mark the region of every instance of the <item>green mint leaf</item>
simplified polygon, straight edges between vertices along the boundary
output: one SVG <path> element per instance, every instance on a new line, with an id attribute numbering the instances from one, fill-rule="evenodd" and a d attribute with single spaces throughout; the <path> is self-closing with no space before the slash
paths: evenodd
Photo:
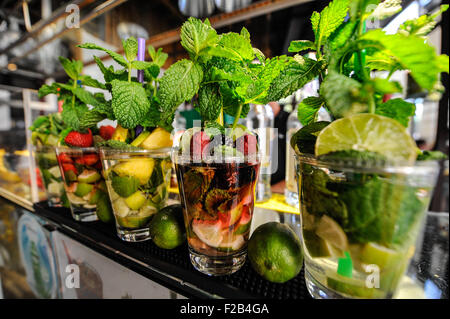
<path id="1" fill-rule="evenodd" d="M 378 6 L 380 2 L 380 0 L 353 0 L 349 2 L 349 13 L 351 20 L 351 21 L 355 21 L 362 22 L 368 18 Z"/>
<path id="2" fill-rule="evenodd" d="M 398 33 L 405 35 L 413 35 L 423 37 L 429 34 L 435 27 L 437 23 L 436 18 L 448 9 L 449 5 L 441 5 L 439 10 L 435 13 L 428 15 L 423 15 L 416 19 L 410 20 L 405 21 L 399 28 Z"/>
<path id="3" fill-rule="evenodd" d="M 154 63 L 161 68 L 165 63 L 168 57 L 168 54 L 163 52 L 162 53 L 162 48 L 160 48 L 156 51 L 154 47 L 150 45 L 148 47 L 148 51 L 151 58 Z"/>
<path id="4" fill-rule="evenodd" d="M 105 87 L 107 87 L 107 89 L 110 89 L 110 84 L 108 83 L 115 79 L 120 80 L 126 81 L 128 79 L 128 75 L 127 70 L 123 70 L 115 71 L 113 67 L 114 66 L 109 66 L 108 68 L 104 65 L 100 58 L 94 56 L 95 61 L 99 67 L 104 77 L 104 79 L 106 83 Z"/>
<path id="5" fill-rule="evenodd" d="M 42 98 L 47 95 L 52 94 L 57 94 L 58 92 L 58 87 L 57 87 L 54 82 L 52 85 L 48 85 L 44 84 L 45 85 L 41 86 L 38 92 L 38 97 L 41 98 Z"/>
<path id="6" fill-rule="evenodd" d="M 303 127 L 299 130 L 291 137 L 290 144 L 293 149 L 297 152 L 308 154 L 314 154 L 314 150 L 316 139 L 317 141 L 317 136 L 321 130 L 327 126 L 331 122 L 322 121 L 314 122 L 307 125 Z"/>
<path id="7" fill-rule="evenodd" d="M 315 33 L 316 37 L 316 44 L 319 45 L 323 43 L 344 21 L 347 14 L 348 8 L 349 0 L 333 0 L 328 6 L 324 8 L 320 14 L 320 18 L 317 28 L 316 26 L 317 32 Z M 313 26 L 316 22 L 314 19 Z M 315 20 L 317 17 L 313 15 Z"/>
<path id="8" fill-rule="evenodd" d="M 241 60 L 245 60 L 249 61 L 253 60 L 254 56 L 253 48 L 250 41 L 250 38 L 240 34 L 231 32 L 221 35 L 219 42 L 219 46 L 232 54 L 229 58 L 237 57 Z"/>
<path id="9" fill-rule="evenodd" d="M 160 102 L 161 111 L 164 112 L 163 119 L 165 119 L 172 114 L 179 105 L 184 102 L 191 99 L 198 91 L 203 77 L 203 72 L 201 66 L 189 60 L 184 59 L 177 62 L 167 69 L 164 75 L 160 80 L 158 95 Z"/>
<path id="10" fill-rule="evenodd" d="M 324 105 L 325 101 L 320 97 L 307 97 L 299 104 L 298 109 L 298 118 L 302 125 L 305 126 L 315 121 L 318 112 L 320 108 Z"/>
<path id="11" fill-rule="evenodd" d="M 223 111 L 224 113 L 229 115 L 233 117 L 233 119 L 236 115 L 239 107 L 239 104 L 237 103 L 233 104 L 230 104 L 226 106 L 224 106 Z M 244 104 L 241 111 L 240 118 L 246 118 L 250 109 L 250 105 L 248 104 Z"/>
<path id="12" fill-rule="evenodd" d="M 219 89 L 219 85 L 215 83 L 211 83 L 201 87 L 198 94 L 198 106 L 197 110 L 200 114 L 203 121 L 215 121 L 219 117 L 223 104 L 223 99 Z"/>
<path id="13" fill-rule="evenodd" d="M 103 48 L 93 43 L 84 43 L 86 44 L 78 45 L 78 47 L 86 49 L 95 50 L 100 50 L 105 52 L 114 60 L 121 65 L 127 68 L 128 64 L 124 57 L 121 55 L 115 52 L 108 49 Z"/>
<path id="14" fill-rule="evenodd" d="M 155 64 L 153 62 L 141 61 L 136 61 L 138 60 L 131 62 L 132 69 L 133 68 L 139 70 L 144 70 L 150 68 L 152 68 Z M 159 68 L 158 69 L 159 71 Z"/>
<path id="15" fill-rule="evenodd" d="M 310 18 L 312 26 L 313 31 L 317 40 L 317 37 L 319 30 L 318 31 L 319 27 L 320 17 L 320 13 L 316 11 L 314 11 Z"/>
<path id="16" fill-rule="evenodd" d="M 437 57 L 438 68 L 439 66 L 440 72 L 450 73 L 449 72 L 449 59 L 448 55 L 442 54 Z"/>
<path id="17" fill-rule="evenodd" d="M 96 127 L 98 122 L 102 121 L 106 118 L 105 115 L 97 111 L 93 110 L 89 110 L 82 115 L 80 119 L 80 130 L 87 130 L 85 129 Z"/>
<path id="18" fill-rule="evenodd" d="M 139 148 L 126 143 L 121 141 L 115 140 L 106 140 L 108 141 L 104 141 L 96 143 L 95 146 L 100 147 L 107 147 L 115 149 L 130 150 L 134 150 L 139 149 Z"/>
<path id="19" fill-rule="evenodd" d="M 191 17 L 182 25 L 181 30 L 180 36 L 181 40 L 181 44 L 191 56 L 196 57 L 200 54 L 201 51 L 207 48 L 216 44 L 218 37 L 216 31 L 207 23 L 202 23 L 201 20 Z"/>
<path id="20" fill-rule="evenodd" d="M 96 88 L 103 89 L 105 90 L 106 88 L 105 84 L 104 84 L 93 78 L 87 75 L 81 75 L 79 78 L 81 81 L 83 85 Z"/>
<path id="21" fill-rule="evenodd" d="M 94 107 L 92 110 L 102 114 L 107 118 L 111 120 L 115 120 L 116 118 L 113 111 L 111 103 L 111 101 L 105 101 L 105 102 Z"/>
<path id="22" fill-rule="evenodd" d="M 150 67 L 149 67 L 144 70 L 144 80 L 148 82 L 150 82 L 157 78 L 160 72 L 160 67 L 155 63 L 151 63 Z"/>
<path id="23" fill-rule="evenodd" d="M 76 80 L 77 80 L 79 73 L 81 73 L 81 70 L 79 70 L 79 63 L 76 61 L 71 61 L 68 59 L 64 57 L 60 56 L 59 59 L 60 62 L 64 69 L 66 73 L 71 79 Z M 82 65 L 81 63 L 81 67 L 82 69 Z"/>
<path id="24" fill-rule="evenodd" d="M 396 81 L 390 81 L 386 79 L 380 78 L 373 78 L 375 79 L 371 80 L 375 92 L 381 94 L 385 95 L 383 94 L 401 93 L 402 91 L 402 87 L 400 83 Z"/>
<path id="25" fill-rule="evenodd" d="M 81 131 L 80 120 L 84 113 L 88 111 L 88 107 L 84 104 L 77 103 L 73 107 L 70 100 L 66 100 L 63 105 L 63 109 L 61 114 L 63 119 L 64 123 L 73 130 L 77 131 Z"/>
<path id="26" fill-rule="evenodd" d="M 150 106 L 148 113 L 145 115 L 143 120 L 140 124 L 144 127 L 155 127 L 160 126 L 161 118 L 161 114 L 159 111 L 157 103 L 156 104 L 154 100 Z"/>
<path id="27" fill-rule="evenodd" d="M 402 70 L 410 70 L 412 76 L 421 87 L 427 90 L 432 90 L 434 85 L 438 80 L 438 76 L 441 71 L 439 64 L 439 59 L 434 48 L 423 41 L 422 38 L 414 36 L 406 36 L 399 34 L 387 35 L 381 30 L 378 29 L 369 31 L 361 37 L 364 40 L 378 41 L 384 48 L 384 52 L 395 60 Z M 413 54 L 410 52 L 416 52 Z"/>
<path id="28" fill-rule="evenodd" d="M 128 40 L 122 40 L 122 42 L 126 59 L 130 62 L 135 60 L 137 56 L 138 48 L 138 44 L 137 40 L 133 37 L 130 37 L 126 39 Z"/>
<path id="29" fill-rule="evenodd" d="M 417 159 L 418 161 L 437 160 L 444 160 L 448 158 L 449 157 L 445 154 L 439 151 L 431 151 L 425 150 L 418 155 Z"/>
<path id="30" fill-rule="evenodd" d="M 314 42 L 307 40 L 296 40 L 291 42 L 289 47 L 288 50 L 290 52 L 298 52 L 310 49 L 315 50 L 316 48 L 316 46 Z"/>
<path id="31" fill-rule="evenodd" d="M 257 48 L 253 48 L 253 51 L 255 56 L 259 61 L 262 64 L 264 64 L 266 59 L 264 53 Z"/>
<path id="32" fill-rule="evenodd" d="M 298 56 L 296 60 L 291 61 L 279 74 L 272 83 L 268 91 L 266 99 L 270 101 L 277 101 L 290 95 L 318 76 L 325 66 L 323 61 L 318 61 L 311 59 Z"/>
<path id="33" fill-rule="evenodd" d="M 288 64 L 292 59 L 288 57 L 283 55 L 284 56 L 278 56 L 266 61 L 265 65 L 260 71 L 257 75 L 257 81 L 252 81 L 247 85 L 244 86 L 245 90 L 245 95 L 241 95 L 244 99 L 244 104 L 250 103 L 265 104 L 271 101 L 266 99 L 269 88 L 273 81 Z M 239 93 L 239 88 L 237 88 L 235 92 Z"/>
<path id="34" fill-rule="evenodd" d="M 400 98 L 399 98 L 389 100 L 388 101 L 377 106 L 375 112 L 376 114 L 385 116 L 396 120 L 404 126 L 408 128 L 410 118 L 415 114 L 415 105 L 407 102 Z"/>
<path id="35" fill-rule="evenodd" d="M 347 46 L 349 42 L 352 38 L 355 33 L 358 23 L 350 21 L 339 26 L 339 27 L 329 38 L 325 45 L 325 51 L 327 55 L 331 57 L 339 50 Z"/>
<path id="36" fill-rule="evenodd" d="M 248 30 L 244 27 L 241 30 L 240 35 L 246 39 L 250 41 L 250 34 Z"/>
<path id="37" fill-rule="evenodd" d="M 335 118 L 339 118 L 348 116 L 357 113 L 365 112 L 368 109 L 367 104 L 368 99 L 367 92 L 365 92 L 363 85 L 357 81 L 344 75 L 334 72 L 330 72 L 322 83 L 320 90 L 320 94 L 324 99 L 328 108 Z"/>
<path id="38" fill-rule="evenodd" d="M 111 81 L 112 89 L 112 108 L 115 116 L 118 122 L 122 127 L 130 129 L 138 125 L 143 118 L 149 111 L 150 105 L 146 95 L 145 90 L 140 83 L 115 80 Z"/>

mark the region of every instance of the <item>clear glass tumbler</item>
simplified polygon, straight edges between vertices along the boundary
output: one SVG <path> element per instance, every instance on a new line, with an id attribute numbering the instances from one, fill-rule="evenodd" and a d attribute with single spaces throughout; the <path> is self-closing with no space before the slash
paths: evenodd
<path id="1" fill-rule="evenodd" d="M 93 147 L 83 148 L 71 148 L 62 146 L 56 148 L 57 157 L 66 192 L 73 218 L 78 221 L 86 222 L 98 220 L 96 213 L 97 202 L 107 191 L 105 182 L 102 173 L 102 166 L 97 149 Z"/>
<path id="2" fill-rule="evenodd" d="M 64 206 L 69 208 L 68 200 L 66 195 L 62 178 L 54 146 L 35 146 L 34 151 L 36 162 L 42 177 L 49 207 L 60 207 Z"/>
<path id="3" fill-rule="evenodd" d="M 117 233 L 122 240 L 132 242 L 142 241 L 150 239 L 149 227 L 149 223 L 153 215 L 162 208 L 166 206 L 169 193 L 170 179 L 172 166 L 170 158 L 170 148 L 151 150 L 140 149 L 132 150 L 119 150 L 104 148 L 100 148 L 100 154 L 104 169 L 107 187 L 115 218 Z"/>
<path id="4" fill-rule="evenodd" d="M 439 169 L 436 162 L 424 162 L 413 165 L 392 166 L 384 163 L 368 162 L 358 162 L 348 159 L 320 161 L 313 157 L 304 155 L 297 155 L 297 167 L 302 232 L 302 240 L 305 256 L 305 277 L 308 289 L 314 298 L 392 298 L 400 280 L 404 274 L 414 253 L 417 234 L 428 206 Z"/>
<path id="5" fill-rule="evenodd" d="M 226 157 L 219 161 L 204 162 L 206 161 L 195 162 L 189 155 L 178 154 L 176 148 L 172 154 L 176 170 L 181 201 L 186 229 L 191 262 L 197 270 L 208 275 L 227 275 L 239 270 L 245 262 L 255 199 L 255 187 L 258 176 L 260 164 L 260 157 L 256 156 L 251 159 L 242 160 L 242 158 Z"/>

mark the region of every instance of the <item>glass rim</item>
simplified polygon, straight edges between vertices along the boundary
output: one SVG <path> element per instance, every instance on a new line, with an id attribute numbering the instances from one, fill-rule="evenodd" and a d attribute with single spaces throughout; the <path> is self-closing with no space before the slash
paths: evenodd
<path id="1" fill-rule="evenodd" d="M 55 148 L 57 151 L 61 151 L 65 152 L 66 150 L 70 152 L 70 151 L 74 151 L 91 152 L 98 152 L 98 148 L 94 146 L 85 147 L 81 147 L 71 146 L 62 145 L 60 146 L 55 146 Z"/>
<path id="2" fill-rule="evenodd" d="M 171 152 L 171 148 L 169 147 L 154 149 L 145 149 L 141 148 L 131 149 L 116 149 L 105 147 L 99 147 L 98 149 L 101 159 L 107 159 L 113 156 L 116 158 L 130 154 L 139 155 L 149 155 L 155 157 L 162 157 L 160 158 L 170 157 Z"/>
<path id="3" fill-rule="evenodd" d="M 197 160 L 197 159 L 193 158 L 189 155 L 179 154 L 179 147 L 173 147 L 171 153 L 171 157 L 173 162 L 177 164 L 195 164 L 199 166 L 203 165 L 220 164 L 228 164 L 235 163 L 242 164 L 250 164 L 254 165 L 262 163 L 261 162 L 262 155 L 258 152 L 249 156 L 221 156 L 223 157 L 217 156 L 207 156 Z M 222 161 L 217 162 L 216 159 L 220 159 Z"/>
<path id="4" fill-rule="evenodd" d="M 345 171 L 355 171 L 369 173 L 398 173 L 418 175 L 423 174 L 439 174 L 439 162 L 434 160 L 426 161 L 417 161 L 413 163 L 403 162 L 394 163 L 385 161 L 370 161 L 356 160 L 353 158 L 329 159 L 323 160 L 318 158 L 311 154 L 301 153 L 295 153 L 296 161 L 316 166 L 326 168 L 330 168 Z"/>

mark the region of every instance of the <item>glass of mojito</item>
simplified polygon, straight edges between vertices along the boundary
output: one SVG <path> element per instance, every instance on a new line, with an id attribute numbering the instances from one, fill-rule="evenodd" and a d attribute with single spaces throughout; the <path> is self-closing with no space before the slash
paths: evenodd
<path id="1" fill-rule="evenodd" d="M 346 158 L 341 153 L 337 158 L 330 157 L 322 159 L 307 155 L 297 155 L 302 235 L 302 239 L 305 255 L 305 275 L 307 286 L 311 294 L 317 298 L 391 298 L 407 268 L 414 251 L 417 234 L 428 206 L 432 191 L 438 172 L 437 162 L 424 162 L 417 164 L 392 166 L 370 155 L 357 159 L 353 156 Z"/>
<path id="2" fill-rule="evenodd" d="M 56 148 L 56 152 L 60 170 L 73 218 L 78 221 L 88 222 L 98 220 L 96 212 L 98 202 L 107 198 L 107 191 L 105 182 L 102 175 L 102 166 L 96 147 L 90 147 L 82 148 L 61 146 Z"/>
<path id="3" fill-rule="evenodd" d="M 260 158 L 256 153 L 251 156 L 238 150 L 239 144 L 247 146 L 244 142 L 251 135 L 242 136 L 235 141 L 222 134 L 214 135 L 199 131 L 192 136 L 192 132 L 187 131 L 183 137 L 181 143 L 182 147 L 173 151 L 173 160 L 175 165 L 187 236 L 191 262 L 198 271 L 210 275 L 227 275 L 239 270 L 245 262 L 255 199 L 255 187 L 260 165 Z"/>
<path id="4" fill-rule="evenodd" d="M 68 203 L 61 174 L 56 155 L 55 146 L 35 146 L 34 151 L 35 155 L 36 163 L 42 176 L 43 181 L 47 197 L 48 205 L 51 207 L 59 207 L 63 206 L 69 208 Z"/>
<path id="5" fill-rule="evenodd" d="M 113 211 L 115 217 L 117 233 L 122 240 L 131 242 L 142 241 L 150 239 L 149 227 L 149 223 L 153 215 L 162 208 L 165 207 L 168 198 L 172 165 L 170 158 L 170 148 L 165 148 L 153 150 L 139 149 L 131 149 L 123 150 L 104 148 L 100 148 L 100 154 L 104 169 L 107 187 L 112 205 Z"/>

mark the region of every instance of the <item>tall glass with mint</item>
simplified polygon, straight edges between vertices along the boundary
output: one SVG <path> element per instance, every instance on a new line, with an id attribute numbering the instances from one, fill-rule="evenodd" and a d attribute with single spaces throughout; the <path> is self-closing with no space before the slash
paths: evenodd
<path id="1" fill-rule="evenodd" d="M 396 34 L 388 34 L 378 29 L 367 30 L 367 21 L 382 20 L 401 10 L 400 3 L 334 0 L 320 12 L 314 12 L 311 18 L 315 41 L 302 40 L 290 42 L 289 52 L 315 51 L 316 60 L 297 54 L 291 66 L 281 71 L 275 83 L 282 83 L 271 97 L 276 99 L 286 93 L 292 93 L 317 76 L 321 81 L 318 97 L 305 98 L 298 106 L 298 116 L 303 127 L 292 136 L 290 143 L 296 154 L 302 240 L 305 256 L 305 279 L 309 291 L 314 298 L 392 298 L 408 266 L 415 249 L 415 242 L 431 197 L 438 173 L 438 166 L 435 160 L 446 156 L 438 152 L 421 152 L 406 129 L 415 111 L 415 105 L 401 98 L 402 88 L 399 82 L 389 80 L 396 71 L 407 71 L 430 98 L 440 98 L 439 73 L 448 71 L 448 56 L 440 55 L 424 39 L 436 24 L 435 18 L 449 7 L 442 5 L 438 13 L 407 21 L 400 26 Z M 332 121 L 317 121 L 319 110 L 329 112 Z M 382 77 L 378 71 L 387 71 Z"/>
<path id="2" fill-rule="evenodd" d="M 87 119 L 105 118 L 116 121 L 117 125 L 110 139 L 99 141 L 95 144 L 99 149 L 110 200 L 112 205 L 117 234 L 121 240 L 131 242 L 150 240 L 149 224 L 154 214 L 166 206 L 169 193 L 171 167 L 170 152 L 172 145 L 172 124 L 175 110 L 161 111 L 158 85 L 160 69 L 165 63 L 168 56 L 162 49 L 156 50 L 150 44 L 147 48 L 151 61 L 145 61 L 145 39 L 131 37 L 123 41 L 124 56 L 92 43 L 81 44 L 80 48 L 101 50 L 110 55 L 123 69 L 115 70 L 105 67 L 99 58 L 95 60 L 104 76 L 105 86 L 113 98 L 104 105 L 89 110 L 86 115 Z M 132 70 L 137 70 L 137 77 L 132 77 Z"/>

